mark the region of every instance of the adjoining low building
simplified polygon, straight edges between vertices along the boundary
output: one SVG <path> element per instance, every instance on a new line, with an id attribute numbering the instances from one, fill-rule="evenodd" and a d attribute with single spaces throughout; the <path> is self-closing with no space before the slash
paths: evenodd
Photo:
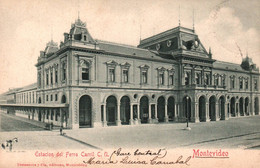
<path id="1" fill-rule="evenodd" d="M 179 26 L 148 38 L 141 40 L 138 47 L 97 40 L 93 39 L 85 25 L 79 18 L 71 27 L 69 33 L 64 33 L 64 41 L 58 45 L 52 41 L 48 43 L 44 51 L 41 51 L 36 66 L 38 74 L 37 83 L 15 92 L 16 104 L 1 104 L 2 109 L 14 108 L 15 114 L 43 122 L 49 122 L 69 128 L 92 127 L 102 127 L 116 125 L 136 125 L 148 123 L 169 122 L 183 122 L 187 118 L 192 122 L 202 122 L 224 120 L 233 117 L 251 115 L 259 115 L 259 70 L 248 56 L 242 61 L 241 65 L 213 60 L 211 51 L 206 50 L 194 30 Z"/>

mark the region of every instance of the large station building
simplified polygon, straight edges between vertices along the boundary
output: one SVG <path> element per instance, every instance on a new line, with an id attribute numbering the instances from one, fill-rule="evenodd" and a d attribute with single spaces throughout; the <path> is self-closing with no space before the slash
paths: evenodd
<path id="1" fill-rule="evenodd" d="M 259 88 L 259 70 L 249 57 L 244 58 L 241 64 L 218 61 L 213 59 L 211 51 L 206 50 L 194 30 L 179 26 L 140 41 L 137 47 L 93 39 L 82 20 L 77 19 L 68 33 L 64 33 L 64 41 L 58 45 L 52 41 L 48 43 L 44 51 L 41 51 L 36 66 L 38 75 L 37 83 L 21 88 L 14 89 L 4 94 L 5 101 L 1 102 L 1 110 L 5 112 L 56 125 L 74 129 L 84 127 L 99 127 L 127 125 L 138 125 L 147 123 L 154 124 L 161 122 L 184 122 L 187 118 L 192 122 L 206 122 L 222 120 L 226 120 L 232 117 L 255 115 L 259 115 L 259 99 L 260 95 Z"/>

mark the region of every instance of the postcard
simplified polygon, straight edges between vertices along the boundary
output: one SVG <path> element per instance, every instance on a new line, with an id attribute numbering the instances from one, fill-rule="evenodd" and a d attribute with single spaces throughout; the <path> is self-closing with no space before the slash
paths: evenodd
<path id="1" fill-rule="evenodd" d="M 94 1 L 86 0 L 0 0 L 0 82 L 0 168 L 10 168 L 107 167 L 182 167 L 206 167 L 260 167 L 260 125 L 259 121 L 260 77 L 260 60 L 259 1 L 233 0 L 188 0 L 184 1 L 170 0 L 98 0 Z"/>

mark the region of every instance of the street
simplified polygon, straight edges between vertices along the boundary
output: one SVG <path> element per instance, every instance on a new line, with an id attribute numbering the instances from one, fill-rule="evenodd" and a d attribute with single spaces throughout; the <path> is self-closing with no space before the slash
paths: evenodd
<path id="1" fill-rule="evenodd" d="M 116 127 L 116 126 L 97 128 L 84 128 L 76 130 L 64 130 L 65 135 L 61 137 L 59 130 L 47 131 L 43 127 L 37 126 L 37 122 L 26 119 L 16 118 L 16 116 L 9 116 L 6 114 L 1 114 L 1 131 L 0 142 L 17 137 L 20 141 L 14 145 L 14 149 L 21 150 L 52 149 L 89 149 L 124 148 L 166 148 L 170 149 L 177 148 L 222 148 L 245 149 L 260 149 L 260 116 L 252 116 L 248 117 L 232 118 L 226 121 L 194 123 L 190 123 L 191 130 L 189 131 L 182 129 L 186 127 L 186 123 L 153 124 L 145 124 L 137 126 L 126 126 Z"/>

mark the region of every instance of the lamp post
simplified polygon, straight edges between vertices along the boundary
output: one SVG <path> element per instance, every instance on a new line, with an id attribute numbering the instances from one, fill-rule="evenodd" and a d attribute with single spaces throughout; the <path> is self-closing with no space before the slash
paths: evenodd
<path id="1" fill-rule="evenodd" d="M 186 119 L 187 125 L 186 130 L 191 130 L 191 128 L 189 126 L 189 122 L 188 111 L 188 106 L 189 108 L 188 104 L 189 98 L 190 97 L 186 96 Z"/>

